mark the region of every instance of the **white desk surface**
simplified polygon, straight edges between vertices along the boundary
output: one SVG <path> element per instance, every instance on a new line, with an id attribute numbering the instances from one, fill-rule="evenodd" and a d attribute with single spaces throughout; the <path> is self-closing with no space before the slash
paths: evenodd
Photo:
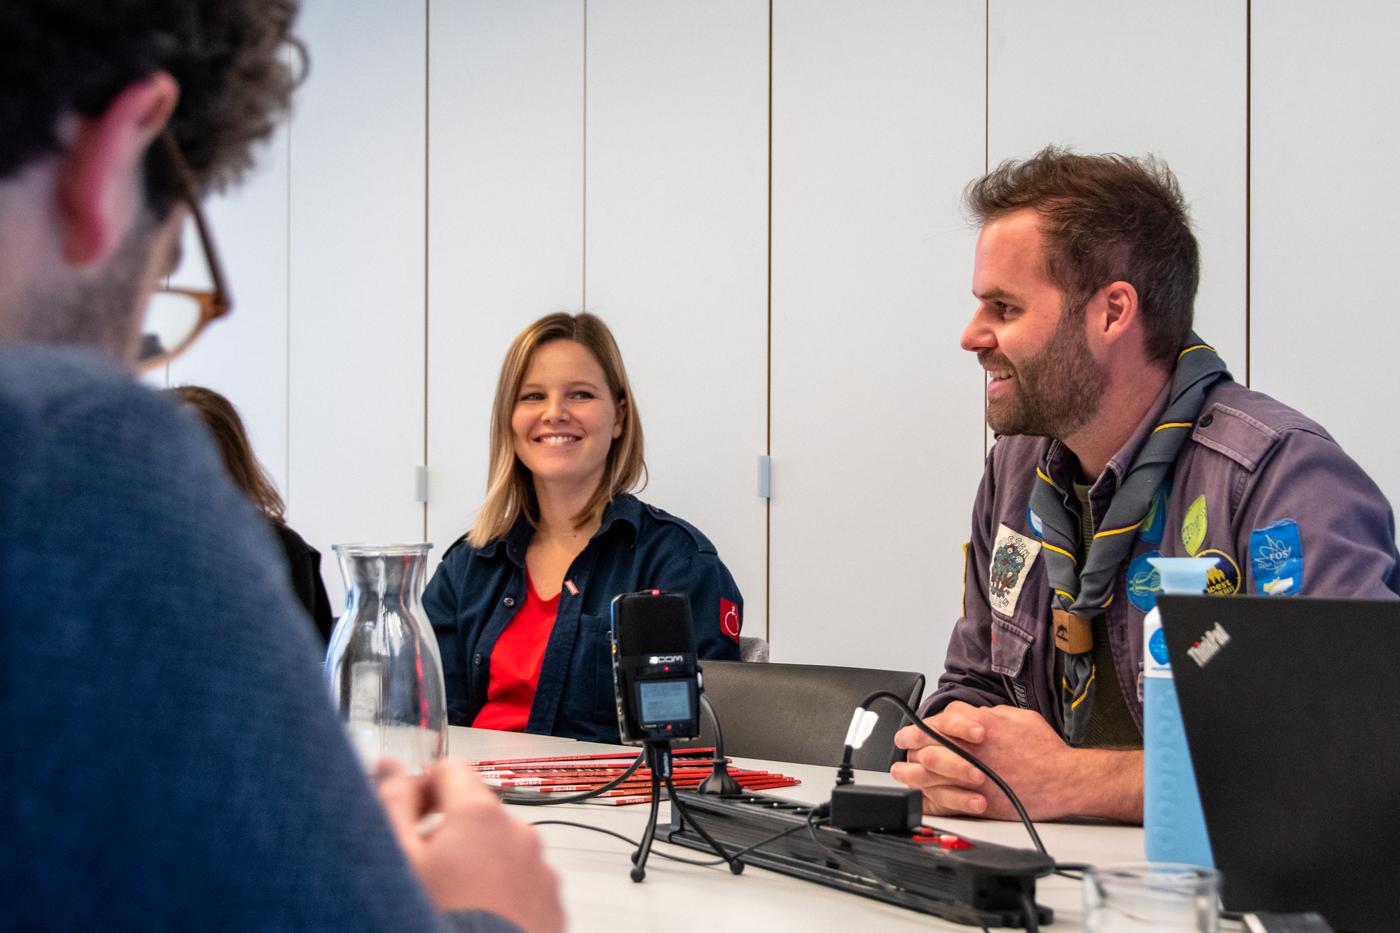
<path id="1" fill-rule="evenodd" d="M 977 930 L 969 927 L 748 865 L 741 876 L 733 876 L 725 866 L 700 867 L 671 862 L 657 856 L 662 851 L 702 860 L 706 854 L 657 841 L 641 884 L 629 880 L 631 846 L 603 834 L 566 826 L 540 826 L 549 860 L 559 873 L 572 931 L 695 931 L 742 930 L 865 933 L 877 930 Z M 1143 861 L 1143 831 L 1135 827 L 1044 823 L 1036 825 L 1047 849 L 1059 862 L 1119 863 Z M 618 751 L 618 746 L 577 743 L 555 737 L 517 735 L 454 727 L 448 744 L 453 757 L 473 758 Z M 569 805 L 510 808 L 519 818 L 531 822 L 546 819 L 568 820 L 611 829 L 637 841 L 645 824 L 648 806 Z M 1082 930 L 1080 882 L 1053 875 L 1037 881 L 1037 902 L 1054 910 L 1053 930 Z M 802 780 L 800 785 L 771 792 L 809 804 L 826 800 L 834 781 L 835 768 L 737 759 L 737 763 L 778 771 Z M 1022 824 L 927 817 L 925 821 L 973 839 L 1018 846 L 1030 845 Z M 896 784 L 886 773 L 857 771 L 857 782 Z M 662 802 L 660 823 L 668 823 L 669 806 Z"/>
<path id="2" fill-rule="evenodd" d="M 520 757 L 546 753 L 541 749 L 550 745 L 561 745 L 575 746 L 579 744 L 571 738 L 448 726 L 448 756 L 469 759 Z"/>

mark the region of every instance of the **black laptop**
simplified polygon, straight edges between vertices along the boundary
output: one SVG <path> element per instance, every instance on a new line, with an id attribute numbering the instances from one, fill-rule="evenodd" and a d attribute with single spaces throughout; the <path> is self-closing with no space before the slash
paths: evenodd
<path id="1" fill-rule="evenodd" d="M 1222 904 L 1231 911 L 1318 911 L 1338 930 L 1400 930 L 1400 602 L 1283 597 L 1161 596 L 1158 603 L 1215 862 L 1223 877 Z"/>

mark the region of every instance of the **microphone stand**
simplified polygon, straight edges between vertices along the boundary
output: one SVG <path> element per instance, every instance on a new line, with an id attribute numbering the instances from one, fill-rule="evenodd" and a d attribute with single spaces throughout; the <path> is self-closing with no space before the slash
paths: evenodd
<path id="1" fill-rule="evenodd" d="M 663 780 L 671 803 L 709 845 L 728 865 L 733 874 L 740 874 L 744 867 L 742 862 L 730 856 L 694 818 L 680 798 L 673 783 L 672 766 L 672 748 L 669 740 L 646 742 L 644 747 L 645 761 L 651 775 L 651 796 L 649 818 L 638 849 L 631 857 L 634 866 L 630 873 L 631 881 L 640 882 L 645 878 L 645 867 L 655 835 L 659 808 L 660 791 Z"/>
<path id="2" fill-rule="evenodd" d="M 722 726 L 718 716 L 709 698 L 702 691 L 700 695 L 701 707 L 709 716 L 715 730 L 715 747 L 711 763 L 713 772 L 697 787 L 697 793 L 725 797 L 741 797 L 744 793 L 744 788 L 728 773 Z"/>

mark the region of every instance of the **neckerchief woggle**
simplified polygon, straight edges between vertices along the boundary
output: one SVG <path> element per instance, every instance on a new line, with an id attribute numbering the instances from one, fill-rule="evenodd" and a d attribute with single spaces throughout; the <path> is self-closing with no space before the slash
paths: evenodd
<path id="1" fill-rule="evenodd" d="M 1081 524 L 1066 505 L 1067 494 L 1050 479 L 1047 460 L 1042 457 L 1029 504 L 1043 524 L 1042 542 L 1048 582 L 1052 590 L 1052 628 L 1055 641 L 1064 739 L 1073 746 L 1081 743 L 1092 712 L 1094 679 L 1092 620 L 1110 606 L 1119 569 L 1130 551 L 1153 498 L 1189 436 L 1210 386 L 1231 376 L 1217 353 L 1192 332 L 1178 359 L 1163 417 L 1146 439 L 1118 487 L 1079 567 Z"/>

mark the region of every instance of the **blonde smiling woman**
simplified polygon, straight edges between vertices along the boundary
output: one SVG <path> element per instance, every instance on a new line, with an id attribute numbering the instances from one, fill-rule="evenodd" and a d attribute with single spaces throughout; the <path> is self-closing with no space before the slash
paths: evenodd
<path id="1" fill-rule="evenodd" d="M 616 342 L 605 324 L 594 315 L 557 313 L 534 322 L 514 340 L 504 359 L 492 412 L 488 489 L 474 527 L 447 551 L 423 598 L 441 648 L 452 724 L 560 735 L 595 741 L 618 741 L 608 635 L 609 603 L 616 594 L 652 589 L 686 594 L 690 603 L 700 657 L 738 660 L 743 600 L 737 586 L 709 540 L 694 526 L 630 495 L 645 475 L 641 422 Z"/>

